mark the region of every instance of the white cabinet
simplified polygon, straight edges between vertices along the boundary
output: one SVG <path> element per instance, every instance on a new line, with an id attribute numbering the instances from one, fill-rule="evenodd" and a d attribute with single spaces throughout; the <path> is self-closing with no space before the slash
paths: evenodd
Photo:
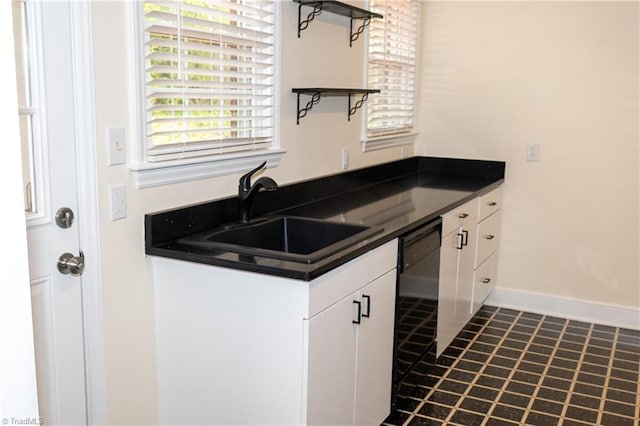
<path id="1" fill-rule="evenodd" d="M 493 253 L 488 257 L 486 261 L 476 268 L 474 275 L 473 296 L 472 300 L 471 315 L 475 314 L 480 308 L 485 300 L 494 288 L 496 280 L 497 253 Z"/>
<path id="2" fill-rule="evenodd" d="M 362 319 L 358 329 L 357 360 L 355 398 L 355 406 L 354 425 L 379 425 L 388 416 L 390 407 L 393 363 L 393 346 L 396 288 L 396 271 L 394 270 L 372 283 L 364 289 L 362 295 L 370 296 L 371 306 L 367 311 L 369 316 Z"/>
<path id="3" fill-rule="evenodd" d="M 501 187 L 494 190 L 463 205 L 443 215 L 443 233 L 441 251 L 438 309 L 437 345 L 437 357 L 442 353 L 480 307 L 495 285 L 500 221 Z"/>
<path id="4" fill-rule="evenodd" d="M 355 344 L 357 328 L 351 324 L 353 316 L 353 306 L 352 297 L 348 297 L 310 319 L 306 324 L 308 332 L 308 348 L 306 412 L 307 413 L 306 424 L 313 425 L 333 424 L 340 425 L 351 424 L 353 420 L 354 406 L 354 391 L 356 372 L 356 353 Z"/>
<path id="5" fill-rule="evenodd" d="M 306 424 L 311 425 L 379 425 L 389 413 L 391 391 L 392 351 L 396 271 L 391 271 L 304 322 L 308 334 L 307 407 Z"/>
<path id="6" fill-rule="evenodd" d="M 159 424 L 355 424 L 380 424 L 388 414 L 390 406 L 397 241 L 393 240 L 309 282 L 158 257 L 153 257 L 158 397 Z M 371 314 L 354 325 L 357 306 L 354 301 L 360 302 L 362 314 Z"/>
<path id="7" fill-rule="evenodd" d="M 473 285 L 472 302 L 470 306 L 470 311 L 471 315 L 476 313 L 486 298 L 491 292 L 495 286 L 496 280 L 496 274 L 500 225 L 501 186 L 479 198 L 477 252 L 475 262 Z"/>
<path id="8" fill-rule="evenodd" d="M 470 307 L 472 298 L 474 266 L 476 250 L 478 199 L 475 199 L 443 215 L 443 233 L 441 250 L 438 307 L 437 342 L 437 357 L 441 354 L 464 326 L 470 318 Z"/>

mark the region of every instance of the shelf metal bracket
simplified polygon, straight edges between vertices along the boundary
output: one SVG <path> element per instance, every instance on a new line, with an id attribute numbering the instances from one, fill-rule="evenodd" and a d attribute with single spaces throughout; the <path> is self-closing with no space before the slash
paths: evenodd
<path id="1" fill-rule="evenodd" d="M 298 7 L 298 38 L 300 38 L 301 32 L 308 27 L 310 22 L 314 20 L 314 18 L 322 12 L 323 8 L 323 3 L 324 2 L 320 1 L 312 4 L 310 3 L 300 3 Z M 301 10 L 303 5 L 312 6 L 313 10 L 308 14 L 306 19 L 302 21 L 302 15 Z"/>
<path id="2" fill-rule="evenodd" d="M 352 94 L 349 94 L 348 99 L 348 121 L 350 121 L 350 117 L 355 114 L 358 109 L 364 104 L 364 102 L 368 99 L 369 93 L 364 93 L 361 98 L 360 100 L 356 101 L 352 108 Z"/>
<path id="3" fill-rule="evenodd" d="M 315 104 L 319 103 L 321 96 L 321 92 L 315 92 L 310 99 L 302 109 L 300 106 L 300 99 L 301 93 L 297 93 L 297 120 L 296 124 L 299 125 L 300 119 L 305 117 Z"/>
<path id="4" fill-rule="evenodd" d="M 362 24 L 354 31 L 354 27 L 353 23 L 355 18 L 351 18 L 350 21 L 350 37 L 349 46 L 352 47 L 353 42 L 356 41 L 370 23 L 371 21 L 371 17 L 367 17 L 362 19 Z"/>

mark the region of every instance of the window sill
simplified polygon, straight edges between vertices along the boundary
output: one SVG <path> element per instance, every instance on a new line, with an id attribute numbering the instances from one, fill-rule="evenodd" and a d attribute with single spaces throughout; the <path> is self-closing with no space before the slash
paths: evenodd
<path id="1" fill-rule="evenodd" d="M 244 172 L 256 167 L 260 162 L 267 161 L 267 167 L 274 167 L 278 165 L 281 157 L 287 151 L 278 147 L 266 151 L 245 153 L 241 155 L 235 154 L 227 156 L 217 156 L 213 158 L 194 158 L 186 160 L 180 160 L 166 161 L 154 163 L 150 162 L 133 164 L 128 165 L 134 176 L 137 188 L 158 186 L 207 178 Z"/>
<path id="2" fill-rule="evenodd" d="M 366 138 L 361 141 L 363 152 L 367 152 L 399 146 L 410 145 L 414 144 L 418 134 L 414 132 L 411 133 L 406 133 L 367 138 Z"/>

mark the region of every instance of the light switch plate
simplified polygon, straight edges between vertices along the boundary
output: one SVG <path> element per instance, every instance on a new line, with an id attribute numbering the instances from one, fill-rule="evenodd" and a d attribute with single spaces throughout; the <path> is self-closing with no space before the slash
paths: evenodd
<path id="1" fill-rule="evenodd" d="M 540 144 L 536 143 L 530 143 L 528 144 L 527 145 L 527 152 L 526 157 L 528 162 L 538 162 L 540 159 Z"/>
<path id="2" fill-rule="evenodd" d="M 125 131 L 124 127 L 107 127 L 107 139 L 108 165 L 114 165 L 123 164 L 126 162 L 125 139 Z"/>

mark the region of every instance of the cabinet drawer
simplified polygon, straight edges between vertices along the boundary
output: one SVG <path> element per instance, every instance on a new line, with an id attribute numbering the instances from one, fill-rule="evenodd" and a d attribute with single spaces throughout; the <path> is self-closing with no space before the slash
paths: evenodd
<path id="1" fill-rule="evenodd" d="M 447 234 L 471 220 L 476 220 L 478 209 L 478 198 L 477 198 L 450 211 L 443 215 L 443 220 L 442 231 L 443 235 L 447 235 Z"/>
<path id="2" fill-rule="evenodd" d="M 484 263 L 477 268 L 474 274 L 474 278 L 473 293 L 471 307 L 471 314 L 475 314 L 482 305 L 484 301 L 491 292 L 495 286 L 497 265 L 497 253 L 493 253 Z"/>
<path id="3" fill-rule="evenodd" d="M 478 217 L 478 221 L 481 221 L 496 211 L 500 208 L 501 201 L 502 187 L 499 187 L 494 190 L 480 197 Z"/>
<path id="4" fill-rule="evenodd" d="M 499 238 L 500 218 L 500 211 L 497 212 L 478 224 L 478 241 L 475 265 L 476 267 L 481 264 L 493 253 L 497 251 Z"/>

